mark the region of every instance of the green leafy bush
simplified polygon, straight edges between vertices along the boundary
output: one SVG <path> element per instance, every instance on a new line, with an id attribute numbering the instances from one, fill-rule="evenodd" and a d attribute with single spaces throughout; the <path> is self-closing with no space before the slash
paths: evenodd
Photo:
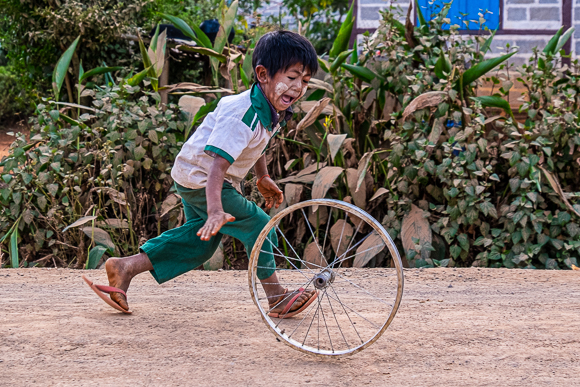
<path id="1" fill-rule="evenodd" d="M 0 220 L 4 233 L 14 226 L 17 230 L 18 249 L 25 262 L 56 263 L 60 265 L 79 267 L 87 265 L 87 257 L 105 253 L 126 255 L 135 252 L 139 243 L 182 221 L 176 210 L 161 218 L 162 206 L 172 187 L 170 172 L 173 161 L 183 142 L 184 121 L 177 106 L 171 105 L 164 109 L 158 107 L 160 96 L 123 83 L 119 86 L 105 88 L 94 93 L 93 108 L 80 116 L 78 123 L 72 122 L 51 103 L 46 101 L 38 107 L 29 142 L 20 134 L 11 148 L 11 157 L 4 162 L 3 185 L 0 194 L 2 209 Z M 89 266 L 93 267 L 99 262 L 96 258 Z"/>
<path id="2" fill-rule="evenodd" d="M 12 73 L 8 67 L 0 67 L 0 120 L 4 122 L 8 120 L 12 120 L 15 116 L 25 118 L 31 111 L 32 101 L 31 97 L 19 80 L 19 77 Z"/>

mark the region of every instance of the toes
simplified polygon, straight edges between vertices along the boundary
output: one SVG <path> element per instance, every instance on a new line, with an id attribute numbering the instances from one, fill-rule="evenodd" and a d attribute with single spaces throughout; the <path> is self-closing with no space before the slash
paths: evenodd
<path id="1" fill-rule="evenodd" d="M 110 298 L 120 306 L 124 309 L 128 311 L 129 309 L 127 301 L 125 296 L 119 293 L 111 293 Z"/>

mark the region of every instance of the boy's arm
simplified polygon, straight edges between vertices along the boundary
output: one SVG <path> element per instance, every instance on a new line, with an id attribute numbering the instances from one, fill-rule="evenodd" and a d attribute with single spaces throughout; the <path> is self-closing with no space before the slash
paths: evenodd
<path id="1" fill-rule="evenodd" d="M 230 166 L 229 162 L 221 156 L 216 155 L 211 166 L 206 187 L 206 194 L 208 219 L 202 227 L 197 233 L 201 240 L 205 241 L 209 241 L 211 237 L 216 235 L 224 224 L 236 220 L 232 215 L 224 212 L 221 199 L 221 195 L 225 174 Z"/>
<path id="2" fill-rule="evenodd" d="M 284 196 L 282 192 L 275 183 L 269 176 L 266 176 L 268 172 L 267 171 L 266 158 L 264 153 L 256 163 L 254 168 L 256 174 L 258 178 L 258 183 L 257 185 L 260 192 L 266 200 L 266 208 L 270 209 L 274 204 L 277 209 L 283 201 Z"/>

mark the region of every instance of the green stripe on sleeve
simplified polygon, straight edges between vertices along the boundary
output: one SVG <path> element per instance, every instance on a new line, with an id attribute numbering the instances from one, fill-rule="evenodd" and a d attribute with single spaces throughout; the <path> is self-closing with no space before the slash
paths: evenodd
<path id="1" fill-rule="evenodd" d="M 215 155 L 218 155 L 222 157 L 227 160 L 230 164 L 233 164 L 234 162 L 235 161 L 233 157 L 223 150 L 214 146 L 210 145 L 206 145 L 204 149 L 205 153 L 212 157 L 215 157 Z"/>
<path id="2" fill-rule="evenodd" d="M 251 125 L 254 120 L 256 113 L 256 112 L 252 106 L 249 106 L 251 107 L 247 110 L 242 119 L 242 122 L 249 127 L 251 127 Z"/>

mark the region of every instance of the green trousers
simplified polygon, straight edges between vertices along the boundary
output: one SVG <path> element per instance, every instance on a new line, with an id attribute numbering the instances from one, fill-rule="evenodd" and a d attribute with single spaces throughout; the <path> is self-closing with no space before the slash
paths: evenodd
<path id="1" fill-rule="evenodd" d="M 208 218 L 206 194 L 205 189 L 189 189 L 176 184 L 177 191 L 182 198 L 186 220 L 182 226 L 165 232 L 161 235 L 148 241 L 140 249 L 146 253 L 153 266 L 152 274 L 158 283 L 165 282 L 198 267 L 211 258 L 218 247 L 223 234 L 231 236 L 241 241 L 244 245 L 249 256 L 258 236 L 270 219 L 268 215 L 254 203 L 247 200 L 228 183 L 224 183 L 221 197 L 224 211 L 234 216 L 236 221 L 227 223 L 221 228 L 219 233 L 207 241 L 202 241 L 196 234 Z M 272 251 L 272 245 L 266 240 L 262 247 L 263 252 L 259 255 L 257 274 L 259 279 L 269 278 L 275 271 L 276 265 Z M 268 239 L 277 246 L 277 235 L 273 229 L 269 235 Z"/>

